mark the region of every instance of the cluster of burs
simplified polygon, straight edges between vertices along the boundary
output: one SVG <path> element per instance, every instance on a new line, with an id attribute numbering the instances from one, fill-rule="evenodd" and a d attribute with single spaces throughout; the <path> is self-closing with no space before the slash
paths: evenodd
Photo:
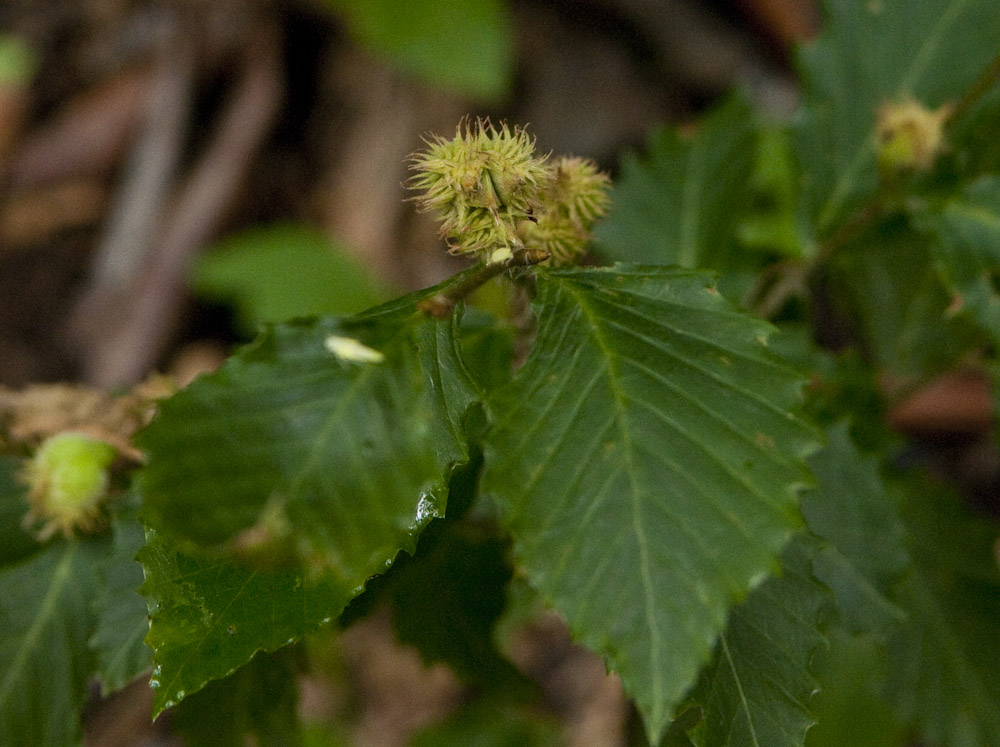
<path id="1" fill-rule="evenodd" d="M 419 209 L 432 213 L 441 223 L 440 233 L 453 253 L 469 253 L 490 264 L 518 258 L 563 265 L 575 263 L 582 255 L 594 222 L 607 211 L 609 178 L 590 160 L 574 157 L 552 157 L 535 155 L 535 140 L 519 127 L 493 126 L 487 119 L 460 123 L 452 140 L 436 136 L 427 141 L 427 149 L 413 155 L 410 163 L 416 173 L 409 186 L 422 192 L 415 200 Z"/>

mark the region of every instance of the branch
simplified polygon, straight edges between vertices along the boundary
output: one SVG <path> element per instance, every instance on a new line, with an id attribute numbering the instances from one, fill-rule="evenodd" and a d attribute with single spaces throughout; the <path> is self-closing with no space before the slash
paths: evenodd
<path id="1" fill-rule="evenodd" d="M 249 40 L 244 50 L 243 71 L 230 101 L 204 154 L 184 184 L 163 224 L 161 236 L 142 274 L 121 302 L 113 304 L 102 321 L 110 319 L 115 326 L 93 344 L 93 350 L 86 364 L 86 377 L 89 382 L 104 387 L 134 383 L 142 379 L 161 355 L 175 326 L 185 294 L 187 267 L 197 251 L 212 237 L 239 186 L 245 178 L 255 152 L 270 129 L 282 96 L 281 49 L 277 31 L 269 26 Z"/>
<path id="2" fill-rule="evenodd" d="M 549 253 L 536 250 L 521 250 L 514 253 L 512 257 L 503 262 L 480 263 L 472 273 L 464 276 L 453 285 L 432 297 L 419 302 L 418 308 L 421 312 L 439 319 L 447 318 L 458 303 L 466 298 L 492 278 L 508 270 L 520 267 L 529 267 L 543 262 L 549 258 Z"/>

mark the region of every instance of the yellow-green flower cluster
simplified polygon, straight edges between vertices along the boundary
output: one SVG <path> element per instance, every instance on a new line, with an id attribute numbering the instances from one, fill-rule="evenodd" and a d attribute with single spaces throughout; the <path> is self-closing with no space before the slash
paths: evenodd
<path id="1" fill-rule="evenodd" d="M 427 149 L 412 156 L 411 165 L 417 173 L 409 185 L 423 193 L 415 199 L 419 209 L 433 213 L 442 225 L 440 231 L 453 253 L 473 253 L 488 262 L 504 261 L 518 252 L 537 249 L 548 254 L 555 263 L 570 263 L 582 253 L 594 221 L 606 211 L 608 179 L 592 162 L 577 158 L 561 158 L 553 161 L 534 155 L 535 141 L 522 128 L 496 127 L 484 119 L 461 123 L 451 141 L 437 136 L 427 142 Z"/>

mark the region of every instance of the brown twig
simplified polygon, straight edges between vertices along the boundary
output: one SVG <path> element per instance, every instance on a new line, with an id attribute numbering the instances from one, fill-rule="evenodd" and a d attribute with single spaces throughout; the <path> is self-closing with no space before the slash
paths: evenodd
<path id="1" fill-rule="evenodd" d="M 143 66 L 118 75 L 111 81 L 76 97 L 67 104 L 48 122 L 32 133 L 26 133 L 23 140 L 10 155 L 7 188 L 12 192 L 28 191 L 58 182 L 107 172 L 117 160 L 141 120 L 145 104 L 144 93 L 149 88 L 151 76 L 156 75 L 149 67 Z"/>
<path id="2" fill-rule="evenodd" d="M 144 128 L 128 163 L 112 209 L 108 228 L 95 256 L 90 294 L 98 295 L 125 287 L 134 279 L 153 249 L 163 207 L 167 202 L 184 143 L 195 79 L 197 51 L 191 40 L 178 33 L 174 42 L 161 54 L 154 76 L 145 114 Z"/>
<path id="3" fill-rule="evenodd" d="M 185 182 L 163 223 L 162 233 L 150 262 L 112 318 L 112 328 L 95 343 L 85 364 L 87 381 L 100 386 L 126 385 L 140 381 L 155 364 L 176 324 L 180 306 L 185 294 L 186 271 L 191 259 L 217 228 L 239 185 L 246 175 L 254 154 L 269 130 L 277 112 L 282 93 L 280 44 L 277 29 L 268 26 L 246 44 L 241 76 L 204 154 Z"/>

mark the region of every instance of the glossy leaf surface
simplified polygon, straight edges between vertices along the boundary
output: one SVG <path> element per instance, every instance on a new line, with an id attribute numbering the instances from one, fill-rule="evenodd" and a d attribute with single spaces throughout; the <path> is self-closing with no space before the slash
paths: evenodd
<path id="1" fill-rule="evenodd" d="M 154 714 L 176 704 L 211 681 L 230 675 L 260 651 L 275 651 L 295 641 L 299 636 L 333 620 L 351 597 L 351 590 L 328 576 L 308 580 L 300 572 L 256 569 L 224 560 L 199 559 L 179 553 L 174 546 L 151 531 L 139 556 L 147 577 L 141 591 L 148 601 L 151 622 L 146 642 L 155 650 L 152 685 L 155 689 Z"/>
<path id="2" fill-rule="evenodd" d="M 148 641 L 156 652 L 159 709 L 244 664 L 257 649 L 274 650 L 340 613 L 371 576 L 385 571 L 401 550 L 412 552 L 419 534 L 433 517 L 444 515 L 448 477 L 453 465 L 469 458 L 461 421 L 478 392 L 461 362 L 456 334 L 457 315 L 439 322 L 415 310 L 416 302 L 438 291 L 432 288 L 348 320 L 304 320 L 270 328 L 216 373 L 199 380 L 161 406 L 158 416 L 140 439 L 151 459 L 140 477 L 147 521 L 163 535 L 140 555 L 148 579 L 143 589 L 154 615 Z M 199 555 L 196 549 L 207 545 L 253 559 L 247 566 Z"/>
<path id="3" fill-rule="evenodd" d="M 432 289 L 350 319 L 300 320 L 268 328 L 255 343 L 241 350 L 216 373 L 201 378 L 162 405 L 154 422 L 138 437 L 150 460 L 139 479 L 145 502 L 144 517 L 154 528 L 194 545 L 287 551 L 308 563 L 330 569 L 355 586 L 385 567 L 401 548 L 412 549 L 414 538 L 432 517 L 443 514 L 447 477 L 452 465 L 468 458 L 461 421 L 478 392 L 461 361 L 455 331 L 457 319 L 435 321 L 415 310 L 416 301 L 434 293 Z"/>

